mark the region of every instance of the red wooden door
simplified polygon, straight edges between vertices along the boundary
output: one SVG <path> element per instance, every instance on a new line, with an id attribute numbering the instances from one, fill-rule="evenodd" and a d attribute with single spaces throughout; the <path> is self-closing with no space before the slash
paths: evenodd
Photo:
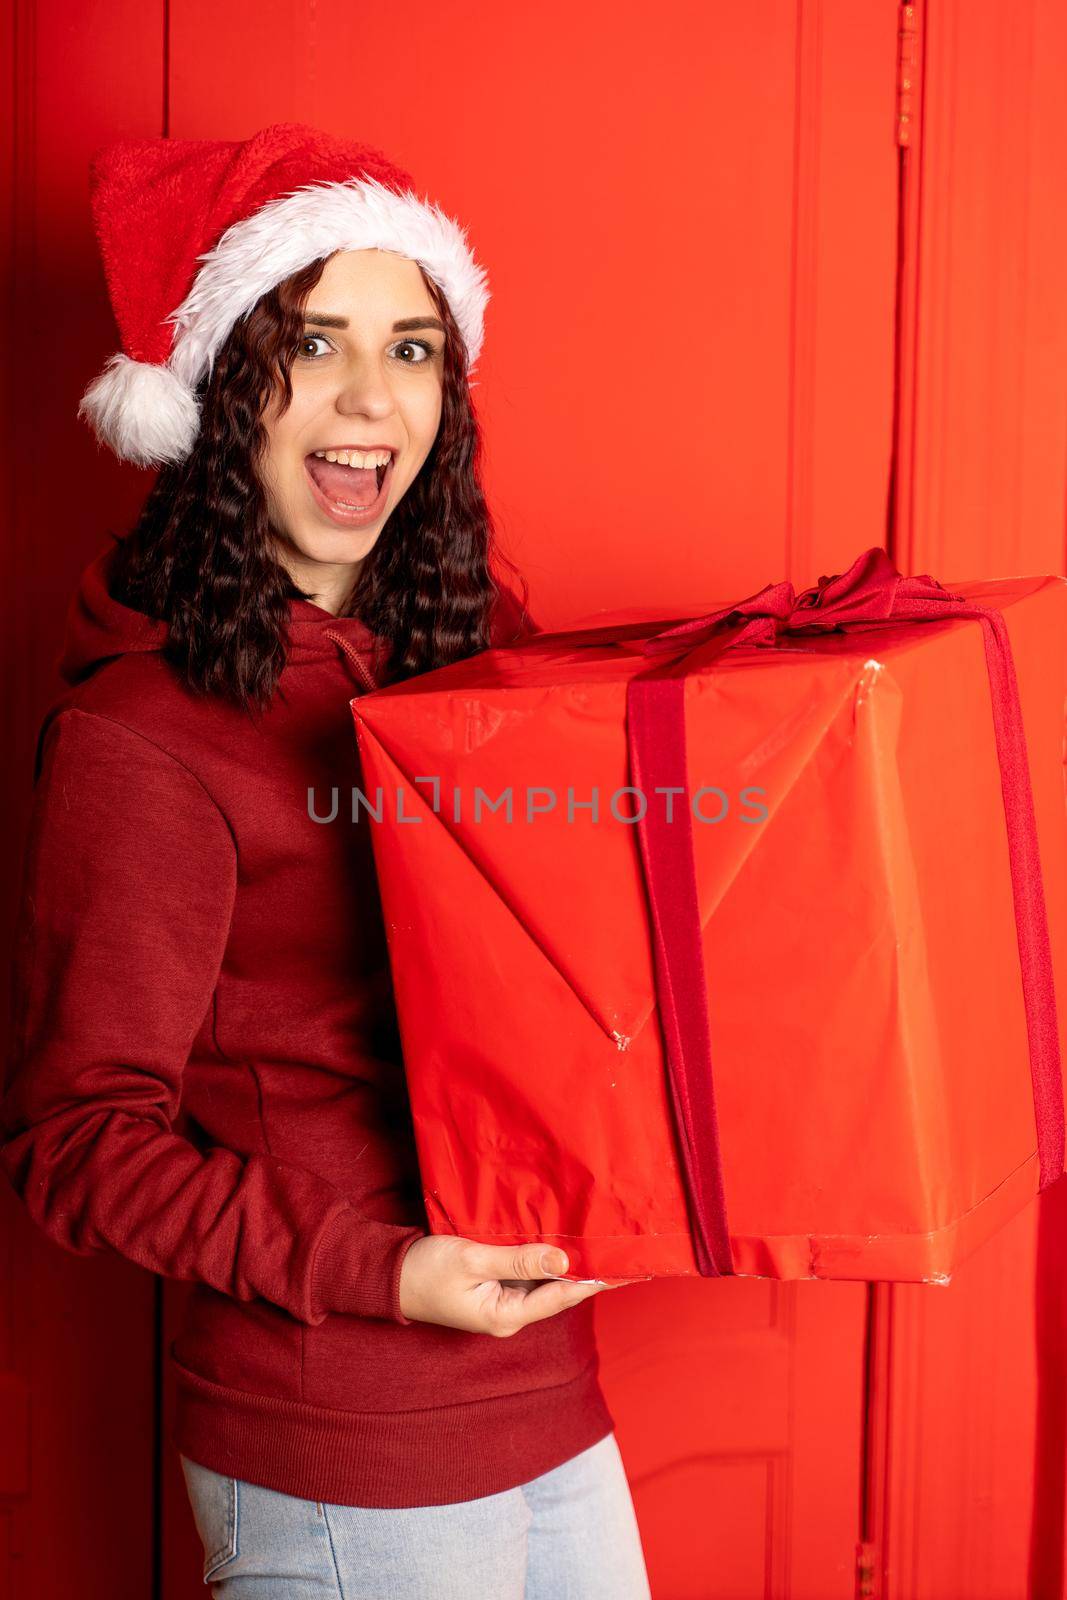
<path id="1" fill-rule="evenodd" d="M 66 0 L 6 0 L 3 39 L 5 79 L 16 91 L 2 100 L 6 302 L 1 461 L 5 494 L 0 640 L 4 663 L 5 849 L 0 874 L 6 971 L 38 722 L 58 683 L 52 672 L 74 576 L 110 525 L 123 527 L 144 493 L 144 483 L 108 464 L 74 415 L 82 387 L 115 345 L 103 315 L 87 204 L 87 160 L 93 148 L 118 132 L 155 134 L 160 127 L 162 7 L 125 0 L 81 7 Z M 22 1600 L 77 1594 L 81 1600 L 150 1596 L 159 1559 L 155 1347 L 158 1287 L 148 1274 L 119 1259 L 78 1259 L 65 1255 L 31 1227 L 5 1183 L 0 1198 L 0 1578 L 0 1595 Z"/>
<path id="2" fill-rule="evenodd" d="M 203 59 L 209 8 L 186 0 L 172 13 L 172 132 L 194 136 L 275 116 L 283 69 L 290 112 L 355 130 L 401 156 L 477 224 L 496 287 L 479 394 L 489 445 L 490 498 L 533 585 L 533 605 L 548 623 L 639 596 L 650 603 L 749 591 L 784 571 L 804 580 L 884 538 L 893 431 L 898 156 L 895 141 L 897 7 L 886 0 L 858 15 L 851 6 L 671 7 L 671 29 L 651 34 L 637 8 L 551 3 L 530 12 L 483 3 L 464 6 L 462 28 L 427 4 L 404 34 L 401 57 L 414 82 L 463 82 L 464 121 L 425 121 L 384 75 L 362 83 L 358 125 L 351 114 L 343 69 L 325 70 L 315 42 L 329 39 L 337 62 L 397 58 L 396 19 L 328 0 L 259 18 L 258 31 L 293 41 L 293 56 L 268 63 L 236 121 L 227 61 L 247 40 L 252 10 L 228 6 L 218 55 Z M 839 1284 L 819 1299 L 811 1289 L 752 1283 L 643 1285 L 605 1328 L 605 1365 L 656 1578 L 656 1596 L 762 1593 L 851 1594 L 859 1496 L 864 1286 Z M 545 482 L 543 438 L 567 440 Z M 643 441 L 636 476 L 630 437 Z"/>
<path id="3" fill-rule="evenodd" d="M 672 1319 L 674 1284 L 653 1284 L 597 1303 L 607 1380 L 648 1551 L 655 1598 L 828 1595 L 850 1592 L 853 1578 L 838 1562 L 855 1548 L 857 1593 L 889 1600 L 1058 1600 L 1064 1591 L 1065 1377 L 1067 1183 L 1063 1180 L 960 1266 L 950 1285 L 872 1285 L 863 1322 L 862 1427 L 850 1436 L 833 1425 L 846 1411 L 857 1368 L 845 1358 L 820 1377 L 814 1416 L 796 1412 L 798 1389 L 772 1403 L 778 1437 L 761 1428 L 778 1371 L 754 1328 L 748 1381 L 734 1386 L 730 1363 L 704 1359 L 693 1317 L 714 1322 L 754 1285 L 725 1282 L 698 1286 L 707 1298 L 678 1335 Z M 901 568 L 953 578 L 1023 572 L 1067 572 L 1064 520 L 1067 484 L 1067 305 L 1061 292 L 1067 255 L 1067 113 L 1062 92 L 1067 26 L 1062 7 L 1036 0 L 1007 12 L 985 5 L 901 8 L 908 80 L 901 139 L 898 332 L 892 448 L 886 460 L 888 546 Z M 849 1285 L 771 1286 L 783 1301 L 812 1296 L 836 1332 L 848 1315 L 826 1295 Z M 699 1450 L 680 1445 L 678 1393 L 694 1396 L 705 1424 Z M 769 1486 L 816 1483 L 814 1517 Z M 632 1336 L 658 1320 L 665 1328 L 647 1358 L 634 1359 Z M 754 1418 L 747 1461 L 733 1424 L 735 1404 Z M 804 1324 L 798 1319 L 789 1350 L 796 1373 L 805 1372 Z M 814 1546 L 812 1566 L 789 1537 L 798 1522 Z M 848 1503 L 847 1452 L 856 1461 L 855 1499 Z M 695 1529 L 700 1553 L 684 1554 Z"/>
<path id="4" fill-rule="evenodd" d="M 486 428 L 489 500 L 545 623 L 628 601 L 669 605 L 747 594 L 774 576 L 806 583 L 884 541 L 902 565 L 948 577 L 1065 568 L 1064 96 L 1065 20 L 1056 0 L 942 5 L 919 25 L 905 148 L 898 143 L 898 34 L 904 9 L 891 0 L 731 6 L 671 0 L 653 16 L 634 3 L 409 5 L 400 12 L 327 0 L 171 0 L 167 6 L 8 0 L 4 39 L 18 91 L 6 121 L 12 319 L 6 380 L 4 650 L 8 664 L 9 838 L 22 836 L 34 729 L 51 692 L 65 604 L 77 572 L 111 529 L 127 528 L 149 480 L 102 455 L 73 416 L 81 388 L 115 346 L 88 219 L 86 157 L 99 142 L 123 134 L 243 136 L 267 122 L 300 118 L 381 145 L 468 226 L 493 288 L 476 395 Z M 851 1594 L 860 1542 L 875 1595 L 1061 1595 L 1064 1426 L 1059 1190 L 992 1242 L 945 1288 L 721 1281 L 643 1284 L 598 1302 L 604 1377 L 635 1495 L 657 1599 Z M 0 1218 L 9 1263 L 0 1306 L 0 1594 L 190 1598 L 200 1592 L 198 1552 L 176 1460 L 160 1444 L 160 1366 L 184 1293 L 118 1261 L 74 1261 L 36 1238 L 10 1204 Z M 8 858 L 3 893 L 9 911 L 17 888 Z M 56 500 L 57 461 L 75 490 Z M 567 441 L 546 469 L 544 437 Z"/>
<path id="5" fill-rule="evenodd" d="M 950 1 L 919 10 L 922 90 L 904 204 L 897 545 L 901 568 L 955 576 L 1067 572 L 1064 517 L 1067 494 L 1067 106 L 1063 92 L 1067 55 L 1067 13 L 1057 0 L 1028 0 L 1007 10 Z M 957 1593 L 980 1600 L 1058 1600 L 1064 1592 L 1065 1326 L 1064 1254 L 1067 1247 L 1067 1181 L 1061 1180 L 963 1265 L 943 1294 L 910 1285 L 883 1289 L 879 1304 L 885 1359 L 875 1403 L 884 1447 L 873 1488 L 875 1592 L 892 1600 L 934 1600 Z"/>

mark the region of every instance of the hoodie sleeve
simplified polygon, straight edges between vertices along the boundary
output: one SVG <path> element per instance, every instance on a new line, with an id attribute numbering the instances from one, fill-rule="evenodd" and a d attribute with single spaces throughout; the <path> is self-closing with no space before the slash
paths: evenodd
<path id="1" fill-rule="evenodd" d="M 0 1163 L 33 1219 L 55 1243 L 78 1255 L 112 1250 L 156 1274 L 202 1282 L 239 1300 L 267 1299 L 312 1326 L 334 1311 L 409 1323 L 399 1308 L 399 1272 L 407 1249 L 426 1230 L 382 1223 L 358 1213 L 330 1182 L 297 1165 L 265 1154 L 240 1155 L 220 1145 L 202 1151 L 175 1131 L 184 1067 L 211 1001 L 225 950 L 236 888 L 236 848 L 229 826 L 206 790 L 189 770 L 142 735 L 108 718 L 70 707 L 54 718 L 43 743 L 26 848 L 13 966 L 13 1032 L 6 1092 L 0 1106 Z"/>

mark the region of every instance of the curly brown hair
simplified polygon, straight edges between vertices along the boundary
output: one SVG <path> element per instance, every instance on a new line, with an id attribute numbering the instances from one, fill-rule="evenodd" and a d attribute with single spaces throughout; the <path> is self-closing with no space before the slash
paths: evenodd
<path id="1" fill-rule="evenodd" d="M 112 583 L 114 598 L 170 625 L 164 653 L 193 691 L 227 697 L 245 708 L 264 708 L 272 697 L 288 651 L 285 633 L 291 598 L 312 598 L 296 586 L 276 554 L 265 492 L 257 467 L 268 445 L 262 414 L 280 381 L 286 407 L 292 402 L 291 369 L 302 333 L 305 301 L 325 269 L 325 256 L 277 284 L 235 325 L 200 388 L 201 426 L 193 451 L 184 461 L 161 468 L 132 531 L 117 540 Z M 482 434 L 469 397 L 466 346 L 445 298 L 423 270 L 426 287 L 446 328 L 441 423 L 430 454 L 365 559 L 344 615 L 356 615 L 391 647 L 378 682 L 395 682 L 476 653 L 489 645 L 489 619 L 499 589 L 488 568 L 491 555 L 518 575 L 525 613 L 529 588 L 511 561 L 496 548 L 491 520 L 479 481 Z"/>

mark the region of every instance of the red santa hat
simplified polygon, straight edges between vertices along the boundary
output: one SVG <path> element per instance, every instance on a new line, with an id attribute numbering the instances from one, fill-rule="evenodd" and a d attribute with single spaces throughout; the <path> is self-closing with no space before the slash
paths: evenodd
<path id="1" fill-rule="evenodd" d="M 376 149 L 301 124 L 280 122 L 243 141 L 149 139 L 116 141 L 95 153 L 90 169 L 93 218 L 122 346 L 84 393 L 78 412 L 118 457 L 145 467 L 180 461 L 190 453 L 200 428 L 197 384 L 212 371 L 216 355 L 236 322 L 269 290 L 297 270 L 338 250 L 383 249 L 417 261 L 443 293 L 467 346 L 468 377 L 480 353 L 488 292 L 485 272 L 475 262 L 462 227 L 414 189 L 413 179 Z"/>

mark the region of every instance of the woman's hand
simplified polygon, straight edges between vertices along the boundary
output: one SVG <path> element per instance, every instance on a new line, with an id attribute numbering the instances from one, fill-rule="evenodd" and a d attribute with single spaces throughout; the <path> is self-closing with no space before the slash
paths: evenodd
<path id="1" fill-rule="evenodd" d="M 549 1278 L 548 1274 L 567 1270 L 567 1258 L 558 1248 L 541 1244 L 489 1246 L 459 1236 L 430 1234 L 415 1240 L 404 1255 L 399 1286 L 400 1309 L 407 1318 L 499 1337 L 509 1337 L 528 1324 L 566 1310 L 604 1288 L 618 1287 L 622 1284 L 578 1283 Z"/>

